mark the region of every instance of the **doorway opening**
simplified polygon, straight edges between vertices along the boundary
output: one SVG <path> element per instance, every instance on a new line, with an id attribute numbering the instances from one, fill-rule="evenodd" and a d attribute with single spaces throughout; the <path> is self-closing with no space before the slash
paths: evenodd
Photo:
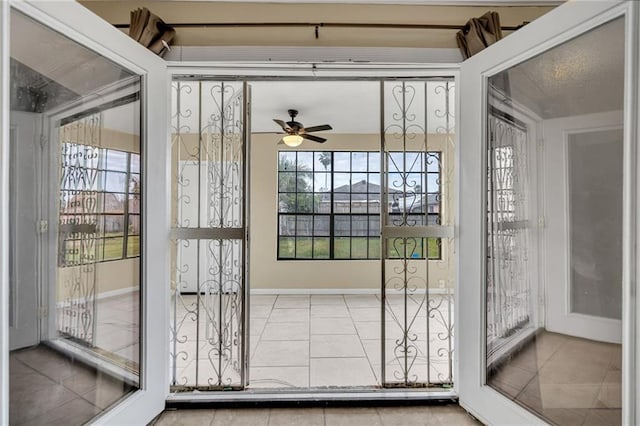
<path id="1" fill-rule="evenodd" d="M 172 216 L 171 389 L 176 392 L 234 389 L 295 390 L 405 388 L 450 389 L 454 382 L 454 315 L 455 261 L 453 244 L 455 135 L 455 84 L 453 78 L 344 80 L 225 79 L 195 76 L 174 78 L 172 102 Z M 297 109 L 296 122 L 314 133 L 294 148 L 281 142 L 285 130 L 294 127 L 287 110 Z"/>

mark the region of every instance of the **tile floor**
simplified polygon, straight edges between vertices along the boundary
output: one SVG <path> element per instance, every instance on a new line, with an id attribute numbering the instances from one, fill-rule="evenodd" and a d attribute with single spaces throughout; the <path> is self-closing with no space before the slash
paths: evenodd
<path id="1" fill-rule="evenodd" d="M 380 384 L 381 360 L 381 345 L 380 298 L 373 294 L 351 295 L 251 295 L 250 300 L 250 388 L 287 388 L 376 386 Z M 446 382 L 449 376 L 449 357 L 441 349 L 453 349 L 451 339 L 441 337 L 448 335 L 446 325 L 432 319 L 428 325 L 426 307 L 411 299 L 407 311 L 416 316 L 411 328 L 416 345 L 411 375 L 419 381 Z M 189 343 L 203 334 L 196 335 L 194 316 L 182 311 L 177 314 L 183 320 L 180 337 L 186 342 L 179 347 L 184 353 L 184 358 L 178 357 L 176 372 L 179 383 L 196 384 L 196 364 L 199 368 L 197 384 L 207 383 L 208 378 L 203 376 L 212 373 L 210 360 L 205 357 L 212 352 L 205 341 L 201 345 L 198 358 L 193 354 L 195 345 Z M 401 329 L 393 320 L 392 315 L 404 310 L 402 298 L 390 298 L 386 327 L 387 337 L 385 345 L 387 380 L 394 381 L 403 364 L 402 357 L 397 356 L 396 342 L 402 337 Z M 439 310 L 446 317 L 453 314 L 450 304 L 443 304 Z M 184 306 L 196 306 L 195 296 L 184 296 Z M 440 302 L 440 295 L 431 297 L 434 306 Z M 239 380 L 238 376 L 227 373 L 230 381 Z"/>
<path id="2" fill-rule="evenodd" d="M 132 291 L 125 294 L 96 300 L 95 310 L 91 312 L 96 321 L 94 330 L 95 336 L 94 344 L 96 351 L 113 359 L 115 363 L 125 366 L 131 370 L 137 370 L 139 363 L 139 320 L 140 316 L 139 303 L 139 291 Z M 78 317 L 73 310 L 60 307 L 57 313 L 57 321 L 61 330 L 68 326 L 73 330 L 76 326 L 70 318 Z"/>
<path id="3" fill-rule="evenodd" d="M 127 384 L 108 375 L 103 374 L 43 345 L 39 345 L 10 352 L 10 421 L 12 425 L 27 424 L 31 425 L 48 424 L 72 425 L 85 423 L 133 389 Z M 135 291 L 119 296 L 98 300 L 93 314 L 96 320 L 95 329 L 95 346 L 92 350 L 110 359 L 117 365 L 132 371 L 137 371 L 139 363 L 139 293 Z M 73 310 L 61 308 L 57 313 L 58 325 L 72 327 Z"/>
<path id="4" fill-rule="evenodd" d="M 109 376 L 103 375 L 72 360 L 44 346 L 37 346 L 22 350 L 14 351 L 10 354 L 9 379 L 10 402 L 9 417 L 11 425 L 77 425 L 85 423 L 133 389 L 130 386 Z"/>
<path id="5" fill-rule="evenodd" d="M 481 424 L 456 404 L 439 406 L 391 407 L 343 408 L 291 408 L 223 409 L 211 410 L 207 409 L 189 410 L 166 410 L 152 425 L 157 426 L 192 426 L 317 426 L 340 426 L 344 425 L 353 426 L 417 426 L 422 425 L 441 426 L 456 426 L 477 425 Z"/>
<path id="6" fill-rule="evenodd" d="M 358 312 L 367 309 L 375 309 L 376 295 L 345 296 L 339 295 L 282 295 L 276 296 L 256 295 L 251 297 L 251 332 L 250 387 L 256 388 L 275 387 L 358 386 L 373 386 L 377 384 L 377 370 L 370 360 L 375 355 L 371 352 L 367 355 L 365 343 L 357 333 L 356 322 L 363 327 L 377 327 L 377 332 L 369 330 L 369 337 L 375 340 L 379 332 L 379 323 L 359 322 Z M 375 313 L 379 319 L 379 309 Z M 354 310 L 353 315 L 349 307 Z"/>
<path id="7" fill-rule="evenodd" d="M 564 425 L 612 425 L 621 423 L 621 345 L 598 342 L 549 332 L 542 332 L 529 344 L 506 363 L 502 365 L 500 369 L 491 379 L 490 383 L 503 393 L 540 414 L 551 422 Z"/>
<path id="8" fill-rule="evenodd" d="M 139 304 L 140 296 L 139 291 L 134 291 L 121 295 L 98 300 L 96 310 L 96 340 L 95 345 L 104 351 L 114 354 L 117 361 L 125 361 L 129 367 L 137 370 L 139 363 L 139 327 L 140 313 Z"/>

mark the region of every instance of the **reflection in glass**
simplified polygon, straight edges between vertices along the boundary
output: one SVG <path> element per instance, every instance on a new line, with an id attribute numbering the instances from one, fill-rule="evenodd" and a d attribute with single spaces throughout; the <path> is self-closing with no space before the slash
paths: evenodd
<path id="1" fill-rule="evenodd" d="M 71 425 L 86 423 L 140 385 L 140 200 L 141 186 L 140 163 L 140 78 L 135 75 L 18 12 L 11 11 L 11 31 L 10 116 L 12 131 L 10 149 L 15 166 L 11 171 L 11 253 L 12 322 L 10 337 L 10 423 L 15 425 L 60 422 Z"/>
<path id="2" fill-rule="evenodd" d="M 617 19 L 494 76 L 489 79 L 487 130 L 486 340 L 487 384 L 552 424 L 583 424 L 604 425 L 621 424 L 621 376 L 622 214 L 622 123 L 624 67 L 624 19 Z"/>
<path id="3" fill-rule="evenodd" d="M 571 277 L 571 312 L 587 315 L 621 320 L 622 314 L 622 228 L 623 146 L 623 138 L 622 129 L 616 129 L 568 134 L 568 147 L 570 247 Z"/>

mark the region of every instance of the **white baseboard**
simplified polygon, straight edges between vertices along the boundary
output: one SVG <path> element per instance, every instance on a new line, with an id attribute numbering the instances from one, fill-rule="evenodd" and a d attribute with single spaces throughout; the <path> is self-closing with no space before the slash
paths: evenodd
<path id="1" fill-rule="evenodd" d="M 250 289 L 250 295 L 347 295 L 370 294 L 380 294 L 380 289 Z M 430 294 L 447 294 L 452 292 L 444 288 L 430 288 Z"/>
<path id="2" fill-rule="evenodd" d="M 98 294 L 96 298 L 99 300 L 119 296 L 137 291 L 139 291 L 140 288 L 137 286 L 133 287 L 129 287 L 110 291 Z"/>
<path id="3" fill-rule="evenodd" d="M 380 294 L 380 289 L 250 289 L 250 295 L 331 295 L 354 294 Z"/>
<path id="4" fill-rule="evenodd" d="M 139 287 L 135 286 L 136 287 L 128 287 L 110 291 L 97 294 L 95 297 L 96 300 L 106 299 L 123 295 L 139 291 Z M 74 299 L 68 302 L 66 301 L 60 301 L 56 303 L 56 308 L 62 308 L 71 304 L 76 303 L 82 302 L 82 299 Z"/>

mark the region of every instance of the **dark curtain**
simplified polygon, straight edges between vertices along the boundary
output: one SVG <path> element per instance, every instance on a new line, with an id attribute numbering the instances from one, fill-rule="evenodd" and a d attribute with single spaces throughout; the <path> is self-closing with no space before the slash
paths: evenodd
<path id="1" fill-rule="evenodd" d="M 479 52 L 488 46 L 503 38 L 502 33 L 499 16 L 497 12 L 488 12 L 478 18 L 473 18 L 468 21 L 462 30 L 458 32 L 456 37 L 458 46 L 463 54 L 464 60 Z"/>
<path id="2" fill-rule="evenodd" d="M 129 35 L 141 44 L 160 56 L 163 56 L 169 48 L 169 45 L 175 36 L 176 32 L 174 28 L 168 25 L 161 19 L 157 16 L 153 14 L 146 8 L 131 10 L 130 17 L 130 22 Z"/>

